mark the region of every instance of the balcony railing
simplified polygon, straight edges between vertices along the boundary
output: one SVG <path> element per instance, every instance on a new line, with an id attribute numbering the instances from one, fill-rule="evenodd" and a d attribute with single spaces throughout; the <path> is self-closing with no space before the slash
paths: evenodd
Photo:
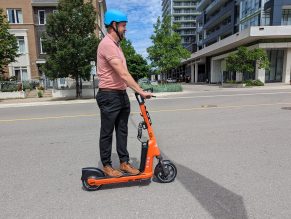
<path id="1" fill-rule="evenodd" d="M 211 17 L 209 17 L 208 21 L 205 23 L 204 28 L 211 28 L 209 27 L 213 26 L 223 19 L 231 13 L 232 13 L 232 12 L 234 8 L 234 1 L 233 4 L 231 3 L 222 8 L 221 9 L 218 13 Z"/>
<path id="2" fill-rule="evenodd" d="M 221 26 L 218 30 L 207 35 L 205 39 L 203 40 L 203 44 L 206 44 L 216 39 L 218 39 L 218 37 L 229 32 L 232 32 L 232 27 L 233 27 L 231 23 L 229 24 L 228 24 Z"/>
<path id="3" fill-rule="evenodd" d="M 191 3 L 193 2 L 189 3 L 175 3 L 174 2 L 173 7 L 195 7 L 196 5 L 196 3 Z"/>
<path id="4" fill-rule="evenodd" d="M 202 11 L 204 10 L 207 5 L 208 4 L 212 1 L 210 0 L 201 0 L 197 5 L 197 10 Z"/>

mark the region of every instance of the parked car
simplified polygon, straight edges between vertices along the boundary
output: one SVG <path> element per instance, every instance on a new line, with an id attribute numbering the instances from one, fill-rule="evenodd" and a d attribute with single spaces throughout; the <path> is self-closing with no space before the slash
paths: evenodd
<path id="1" fill-rule="evenodd" d="M 147 78 L 142 78 L 138 80 L 138 84 L 150 84 L 150 80 Z"/>
<path id="2" fill-rule="evenodd" d="M 154 80 L 152 80 L 150 81 L 151 85 L 158 85 L 158 81 Z"/>
<path id="3" fill-rule="evenodd" d="M 176 83 L 178 81 L 176 79 L 168 78 L 166 81 L 169 83 Z"/>

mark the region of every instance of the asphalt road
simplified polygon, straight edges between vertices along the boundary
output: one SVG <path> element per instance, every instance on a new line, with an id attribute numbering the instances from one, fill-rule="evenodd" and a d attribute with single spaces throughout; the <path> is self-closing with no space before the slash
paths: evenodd
<path id="1" fill-rule="evenodd" d="M 188 92 L 177 95 L 160 97 L 147 102 L 159 146 L 164 156 L 176 164 L 179 174 L 173 183 L 163 184 L 153 181 L 149 184 L 139 182 L 135 183 L 104 186 L 101 190 L 94 192 L 87 192 L 82 189 L 80 177 L 82 167 L 93 166 L 100 166 L 98 144 L 99 130 L 100 126 L 99 111 L 94 101 L 88 103 L 8 108 L 0 108 L 0 218 L 157 218 L 233 218 L 237 219 L 256 218 L 272 218 L 291 219 L 291 109 L 291 90 L 242 90 L 235 91 L 206 90 L 199 92 Z M 129 151 L 133 165 L 138 165 L 140 158 L 140 145 L 136 138 L 138 124 L 141 119 L 136 101 L 132 101 L 132 113 L 129 123 Z M 113 165 L 118 166 L 118 158 L 114 146 Z"/>

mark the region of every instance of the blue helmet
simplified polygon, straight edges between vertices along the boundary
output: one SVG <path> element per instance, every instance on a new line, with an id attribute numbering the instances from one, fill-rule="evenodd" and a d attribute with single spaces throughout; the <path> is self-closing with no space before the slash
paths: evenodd
<path id="1" fill-rule="evenodd" d="M 127 16 L 123 12 L 116 10 L 112 9 L 107 11 L 106 11 L 105 15 L 104 24 L 107 26 L 111 25 L 112 22 L 128 22 Z"/>

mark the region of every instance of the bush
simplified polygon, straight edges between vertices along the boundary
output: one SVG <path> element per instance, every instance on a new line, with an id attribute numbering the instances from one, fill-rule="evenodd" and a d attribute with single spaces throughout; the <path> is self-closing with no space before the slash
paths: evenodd
<path id="1" fill-rule="evenodd" d="M 30 81 L 30 84 L 32 88 L 30 89 L 34 89 L 40 85 L 39 80 L 34 80 Z"/>
<path id="2" fill-rule="evenodd" d="M 17 82 L 13 81 L 14 82 L 10 81 L 2 81 L 0 82 L 1 92 L 11 92 L 18 91 L 18 86 Z"/>
<path id="3" fill-rule="evenodd" d="M 181 84 L 175 83 L 170 83 L 166 84 L 160 84 L 156 85 L 146 84 L 141 84 L 141 87 L 144 89 L 153 88 L 153 93 L 166 92 L 181 92 L 183 90 Z"/>
<path id="4" fill-rule="evenodd" d="M 37 93 L 38 97 L 41 98 L 43 97 L 43 93 L 40 89 Z"/>
<path id="5" fill-rule="evenodd" d="M 34 89 L 33 88 L 32 84 L 28 81 L 24 81 L 23 84 L 23 89 L 24 91 L 29 89 L 30 90 Z"/>
<path id="6" fill-rule="evenodd" d="M 239 82 L 234 80 L 227 80 L 226 83 L 233 84 L 238 84 L 243 82 Z"/>
<path id="7" fill-rule="evenodd" d="M 42 90 L 43 92 L 44 88 L 42 85 L 41 86 L 40 84 L 37 88 L 38 90 Z"/>
<path id="8" fill-rule="evenodd" d="M 247 80 L 243 82 L 247 85 L 245 86 L 264 86 L 264 83 L 259 80 Z"/>

